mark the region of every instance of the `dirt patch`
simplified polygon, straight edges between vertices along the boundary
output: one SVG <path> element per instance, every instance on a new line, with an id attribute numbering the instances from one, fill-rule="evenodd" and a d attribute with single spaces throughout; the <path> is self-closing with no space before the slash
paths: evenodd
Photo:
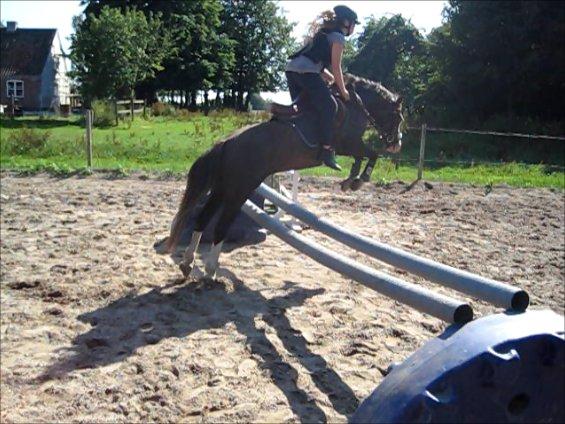
<path id="1" fill-rule="evenodd" d="M 61 179 L 38 176 L 23 178 L 6 175 L 2 178 L 1 251 L 1 339 L 2 343 L 1 422 L 60 421 L 261 421 L 344 421 L 379 383 L 390 362 L 400 361 L 445 327 L 440 321 L 405 307 L 319 266 L 271 235 L 263 243 L 222 254 L 219 279 L 183 282 L 171 258 L 155 254 L 152 243 L 166 235 L 185 182 L 147 178 L 108 179 L 101 176 Z M 433 259 L 526 288 L 531 295 L 533 308 L 549 307 L 563 314 L 565 264 L 563 192 L 541 189 L 486 188 L 449 184 L 418 185 L 408 192 L 400 182 L 382 188 L 371 184 L 358 193 L 340 193 L 335 180 L 305 179 L 299 200 L 313 211 L 355 231 Z M 308 229 L 303 233 L 360 261 L 430 288 L 437 286 L 341 247 Z M 479 315 L 496 311 L 488 305 L 469 299 Z M 441 292 L 466 298 L 441 287 Z"/>

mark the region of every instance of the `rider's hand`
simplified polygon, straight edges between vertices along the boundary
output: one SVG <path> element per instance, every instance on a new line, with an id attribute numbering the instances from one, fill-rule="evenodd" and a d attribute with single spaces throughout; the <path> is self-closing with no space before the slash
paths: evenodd
<path id="1" fill-rule="evenodd" d="M 345 89 L 341 94 L 341 95 L 345 101 L 349 101 L 350 99 L 350 95 L 347 89 Z"/>
<path id="2" fill-rule="evenodd" d="M 335 80 L 334 79 L 333 75 L 328 72 L 322 72 L 321 76 L 329 86 L 333 85 Z"/>

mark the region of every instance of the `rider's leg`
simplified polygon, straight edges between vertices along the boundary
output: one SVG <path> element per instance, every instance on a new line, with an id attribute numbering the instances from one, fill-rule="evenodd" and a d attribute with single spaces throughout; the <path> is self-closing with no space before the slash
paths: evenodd
<path id="1" fill-rule="evenodd" d="M 329 89 L 319 74 L 312 74 L 304 74 L 303 79 L 305 87 L 308 91 L 308 94 L 312 101 L 311 104 L 316 108 L 319 118 L 322 150 L 321 154 L 321 158 L 325 164 L 333 169 L 341 170 L 341 168 L 337 163 L 335 157 L 334 121 L 337 111 L 338 106 Z"/>
<path id="2" fill-rule="evenodd" d="M 302 74 L 295 72 L 289 71 L 285 72 L 285 73 L 286 77 L 292 102 L 298 110 L 303 110 L 308 108 L 308 96 L 304 95 L 304 88 Z"/>
<path id="3" fill-rule="evenodd" d="M 300 74 L 299 74 L 295 72 L 291 72 L 287 71 L 285 73 L 287 80 L 289 91 L 291 98 L 292 102 L 294 102 L 299 96 L 302 90 L 302 88 L 299 83 Z"/>

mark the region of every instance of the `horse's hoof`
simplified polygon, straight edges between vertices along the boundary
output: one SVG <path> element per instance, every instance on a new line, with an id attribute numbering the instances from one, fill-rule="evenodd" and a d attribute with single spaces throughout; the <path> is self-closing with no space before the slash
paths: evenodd
<path id="1" fill-rule="evenodd" d="M 370 181 L 370 177 L 369 175 L 365 175 L 365 174 L 361 176 L 361 179 L 364 183 L 365 181 L 365 183 Z"/>
<path id="2" fill-rule="evenodd" d="M 352 180 L 350 179 L 346 179 L 340 183 L 341 189 L 341 190 L 345 192 L 346 191 L 350 189 L 351 189 Z"/>
<path id="3" fill-rule="evenodd" d="M 187 278 L 189 277 L 192 270 L 192 265 L 190 265 L 184 262 L 183 262 L 179 264 L 179 267 L 182 272 L 184 277 Z"/>
<path id="4" fill-rule="evenodd" d="M 213 280 L 215 279 L 217 270 L 215 269 L 205 269 L 206 273 L 205 277 L 209 279 Z"/>
<path id="5" fill-rule="evenodd" d="M 362 186 L 364 182 L 359 178 L 356 178 L 351 184 L 351 189 L 352 191 L 356 191 L 360 189 Z"/>

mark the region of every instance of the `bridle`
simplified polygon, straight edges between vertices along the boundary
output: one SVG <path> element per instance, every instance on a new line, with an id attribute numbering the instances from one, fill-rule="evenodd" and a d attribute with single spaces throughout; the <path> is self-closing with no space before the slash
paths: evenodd
<path id="1" fill-rule="evenodd" d="M 355 99 L 355 103 L 359 106 L 365 115 L 369 123 L 375 130 L 379 134 L 382 132 L 375 120 L 365 107 L 363 101 L 355 90 L 350 90 L 350 96 Z M 389 146 L 388 137 L 385 141 L 385 145 L 387 145 L 384 150 L 388 150 L 391 146 Z M 401 140 L 400 138 L 397 144 L 401 146 Z M 399 146 L 397 149 L 399 150 Z"/>
<path id="2" fill-rule="evenodd" d="M 374 119 L 365 107 L 363 102 L 359 95 L 358 95 L 356 91 L 352 91 L 355 99 L 355 103 L 359 106 L 366 116 L 367 119 L 371 126 L 372 126 L 378 134 L 380 131 L 375 120 Z"/>

